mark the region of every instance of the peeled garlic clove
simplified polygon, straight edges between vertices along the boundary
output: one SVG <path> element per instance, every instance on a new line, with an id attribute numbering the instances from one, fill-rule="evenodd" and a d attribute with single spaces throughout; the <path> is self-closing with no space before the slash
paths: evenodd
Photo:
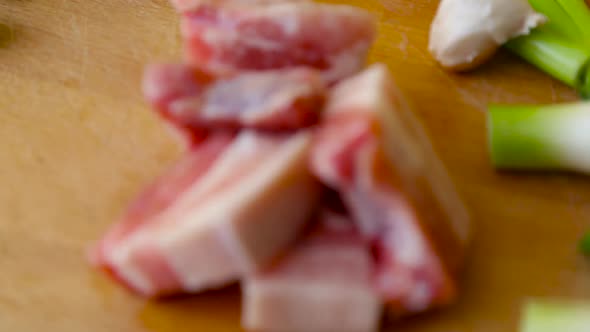
<path id="1" fill-rule="evenodd" d="M 431 26 L 429 45 L 429 50 L 440 64 L 445 68 L 460 71 L 468 70 L 476 67 L 490 58 L 500 46 L 510 39 L 519 36 L 528 34 L 532 29 L 546 22 L 545 16 L 536 12 L 526 0 L 442 0 Z"/>

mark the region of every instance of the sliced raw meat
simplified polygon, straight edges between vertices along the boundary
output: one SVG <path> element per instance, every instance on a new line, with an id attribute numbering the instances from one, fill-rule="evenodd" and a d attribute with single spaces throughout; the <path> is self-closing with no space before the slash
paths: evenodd
<path id="1" fill-rule="evenodd" d="M 167 116 L 170 104 L 176 101 L 201 95 L 205 90 L 213 81 L 212 77 L 184 64 L 153 64 L 146 67 L 142 81 L 142 91 L 145 98 L 162 116 L 168 120 L 166 124 L 174 136 L 178 137 L 180 142 L 187 148 L 196 143 L 200 142 L 207 136 L 205 132 L 190 132 L 186 130 L 179 124 L 174 122 Z"/>
<path id="2" fill-rule="evenodd" d="M 162 178 L 134 203 L 129 211 L 99 244 L 94 254 L 96 264 L 108 270 L 125 284 L 137 292 L 146 296 L 166 295 L 181 292 L 195 292 L 223 286 L 257 270 L 281 253 L 297 236 L 316 207 L 320 189 L 306 167 L 311 134 L 304 132 L 291 136 L 266 135 L 245 131 L 232 140 L 226 137 L 214 135 L 199 145 L 167 175 Z"/>
<path id="3" fill-rule="evenodd" d="M 189 66 L 182 64 L 153 64 L 146 67 L 142 82 L 142 90 L 145 97 L 148 102 L 155 107 L 164 111 L 169 107 L 169 104 L 177 100 L 201 95 L 207 87 L 213 80 L 213 78 Z"/>
<path id="4" fill-rule="evenodd" d="M 226 8 L 204 7 L 184 14 L 182 21 L 182 32 L 185 39 L 185 56 L 190 63 L 209 72 L 221 75 L 225 75 L 245 70 L 264 70 L 302 66 L 307 66 L 321 70 L 325 80 L 333 82 L 353 74 L 361 69 L 365 62 L 367 53 L 375 35 L 376 21 L 370 13 L 359 8 L 343 5 L 334 5 L 300 2 L 289 2 L 257 7 L 239 8 Z"/>
<path id="5" fill-rule="evenodd" d="M 170 104 L 168 111 L 168 117 L 182 126 L 195 130 L 210 128 L 238 128 L 242 127 L 269 130 L 288 130 L 304 128 L 317 123 L 324 103 L 326 91 L 323 81 L 316 71 L 301 68 L 297 69 L 243 74 L 230 79 L 222 79 L 214 83 L 200 96 L 178 100 Z"/>
<path id="6" fill-rule="evenodd" d="M 391 312 L 396 314 L 413 313 L 452 301 L 455 295 L 455 275 L 461 264 L 469 237 L 469 222 L 467 213 L 444 167 L 436 156 L 422 127 L 408 108 L 384 65 L 375 65 L 364 72 L 336 86 L 328 102 L 323 125 L 316 138 L 311 162 L 313 170 L 322 180 L 341 191 L 348 208 L 358 221 L 363 233 L 373 237 L 377 261 L 377 287 L 388 302 Z"/>
<path id="7" fill-rule="evenodd" d="M 336 331 L 367 332 L 377 330 L 380 318 L 381 308 L 380 299 L 371 284 L 373 265 L 369 246 L 348 217 L 330 213 L 323 213 L 313 231 L 303 239 L 273 268 L 243 281 L 243 324 L 247 329 L 255 331 L 279 331 L 292 332 L 306 331 L 310 332 L 323 331 L 329 332 Z"/>
<path id="8" fill-rule="evenodd" d="M 224 6 L 224 7 L 233 6 L 240 7 L 269 4 L 283 2 L 296 2 L 311 1 L 309 0 L 170 0 L 172 4 L 178 12 L 184 12 L 189 10 L 193 10 L 205 5 Z"/>
<path id="9" fill-rule="evenodd" d="M 144 77 L 144 92 L 147 99 L 172 123 L 181 128 L 185 128 L 195 135 L 215 129 L 225 128 L 234 129 L 246 127 L 265 130 L 287 130 L 298 129 L 310 126 L 317 122 L 325 100 L 326 88 L 319 74 L 314 70 L 302 68 L 246 73 L 212 82 L 186 65 L 154 65 L 148 68 Z"/>
<path id="10" fill-rule="evenodd" d="M 91 259 L 94 264 L 103 268 L 118 280 L 134 291 L 142 292 L 141 286 L 137 284 L 131 278 L 124 275 L 124 271 L 110 262 L 110 255 L 130 236 L 155 221 L 157 217 L 173 205 L 176 199 L 187 193 L 193 184 L 197 182 L 206 174 L 217 159 L 227 148 L 231 144 L 233 137 L 225 134 L 211 136 L 205 143 L 197 146 L 169 171 L 158 179 L 133 201 L 119 222 L 115 224 L 101 241 L 92 253 Z M 180 287 L 175 277 L 168 277 L 173 274 L 158 255 L 151 259 L 154 264 L 161 264 L 162 272 L 154 273 L 154 277 L 163 276 L 157 286 L 160 292 L 172 291 Z M 149 253 L 149 249 L 144 252 Z"/>

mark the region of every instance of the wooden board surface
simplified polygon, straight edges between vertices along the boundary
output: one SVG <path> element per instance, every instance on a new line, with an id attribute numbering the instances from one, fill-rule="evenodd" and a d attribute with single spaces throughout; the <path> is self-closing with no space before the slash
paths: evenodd
<path id="1" fill-rule="evenodd" d="M 161 303 L 145 302 L 130 295 L 86 266 L 84 252 L 143 185 L 176 159 L 180 151 L 141 100 L 138 83 L 143 65 L 151 61 L 180 57 L 176 16 L 164 0 L 0 0 L 0 22 L 9 28 L 0 29 L 0 299 L 0 331 L 39 332 L 128 332 L 239 331 L 239 297 L 236 289 Z M 347 2 L 368 8 L 380 17 L 380 36 L 370 59 L 386 62 L 414 104 L 474 216 L 477 234 L 465 274 L 461 300 L 454 307 L 407 321 L 387 330 L 403 332 L 516 332 L 521 302 L 529 296 L 590 297 L 590 264 L 576 254 L 576 243 L 583 230 L 590 226 L 590 181 L 582 177 L 555 175 L 495 174 L 486 157 L 485 108 L 488 102 L 517 103 L 543 103 L 574 99 L 574 93 L 510 55 L 500 54 L 491 64 L 472 74 L 460 76 L 447 74 L 435 65 L 426 51 L 428 25 L 438 2 L 434 0 L 353 0 Z"/>

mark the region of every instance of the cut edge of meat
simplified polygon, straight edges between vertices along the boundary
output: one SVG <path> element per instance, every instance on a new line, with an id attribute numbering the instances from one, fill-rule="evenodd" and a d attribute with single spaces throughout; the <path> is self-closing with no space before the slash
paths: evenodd
<path id="1" fill-rule="evenodd" d="M 322 70 L 324 79 L 330 84 L 361 70 L 376 34 L 376 18 L 370 12 L 354 6 L 301 2 L 279 2 L 264 6 L 239 9 L 208 6 L 184 13 L 181 25 L 182 34 L 186 41 L 184 47 L 185 60 L 193 65 L 221 76 L 230 75 L 236 71 L 251 70 L 260 71 L 299 66 L 307 66 Z M 308 24 L 312 19 L 321 22 L 321 26 Z M 259 25 L 265 29 L 257 32 L 251 26 Z M 332 38 L 319 40 L 319 35 L 332 35 Z M 348 33 L 342 33 L 342 26 L 350 27 Z M 310 26 L 320 30 L 312 30 Z M 235 48 L 241 51 L 234 52 Z"/>
<path id="2" fill-rule="evenodd" d="M 443 223 L 437 222 L 431 216 L 424 219 L 430 222 L 427 226 L 431 232 L 438 250 L 453 273 L 456 273 L 464 261 L 466 250 L 470 243 L 472 226 L 468 210 L 460 196 L 445 166 L 439 158 L 432 145 L 429 137 L 420 121 L 412 111 L 408 101 L 402 94 L 384 66 L 380 70 L 384 71 L 385 79 L 388 85 L 390 100 L 393 111 L 385 112 L 381 115 L 387 118 L 382 121 L 387 125 L 383 128 L 385 145 L 385 157 L 389 159 L 391 165 L 398 165 L 399 176 L 410 197 L 418 193 L 430 193 L 414 203 L 417 212 L 421 214 L 425 211 L 424 207 L 432 207 L 435 215 L 444 215 Z M 412 176 L 411 165 L 404 165 L 403 161 L 410 151 L 402 151 L 394 148 L 403 144 L 386 144 L 394 142 L 401 142 L 404 136 L 412 139 L 423 154 L 424 158 L 419 166 L 426 177 L 420 177 Z M 447 247 L 452 248 L 452 242 L 461 246 L 454 252 L 447 252 Z M 412 146 L 408 142 L 407 147 Z M 388 115 L 393 118 L 387 119 Z M 392 117 L 396 115 L 397 119 Z"/>
<path id="3" fill-rule="evenodd" d="M 114 266 L 108 254 L 122 242 L 146 225 L 156 222 L 159 215 L 165 211 L 196 182 L 212 167 L 217 159 L 229 145 L 233 136 L 226 134 L 212 135 L 208 140 L 197 146 L 176 164 L 157 179 L 137 197 L 131 202 L 127 209 L 115 224 L 111 226 L 106 234 L 88 253 L 88 258 L 92 265 L 99 267 L 132 290 L 145 295 L 150 295 L 151 291 L 148 286 L 149 282 L 138 277 L 126 276 Z M 144 287 L 136 287 L 130 279 L 141 280 L 136 284 L 142 284 Z M 166 265 L 161 262 L 161 266 Z"/>
<path id="4" fill-rule="evenodd" d="M 210 5 L 229 7 L 234 7 L 253 6 L 270 4 L 280 2 L 300 2 L 311 1 L 309 0 L 170 0 L 170 2 L 176 11 L 180 13 L 197 9 L 202 6 L 212 6 Z"/>
<path id="5" fill-rule="evenodd" d="M 161 111 L 173 100 L 189 96 L 201 94 L 206 87 L 213 81 L 213 77 L 188 65 L 179 63 L 154 63 L 147 66 L 144 70 L 141 84 L 144 97 L 152 106 Z"/>
<path id="6" fill-rule="evenodd" d="M 424 224 L 424 216 L 404 193 L 398 191 L 397 182 L 389 180 L 396 178 L 388 167 L 385 158 L 376 141 L 369 141 L 360 151 L 356 161 L 365 163 L 356 167 L 362 173 L 357 175 L 357 184 L 345 194 L 345 201 L 367 234 L 375 234 L 374 251 L 378 269 L 376 285 L 384 297 L 392 314 L 399 315 L 410 313 L 418 313 L 436 307 L 451 303 L 456 297 L 456 282 L 437 246 L 445 243 L 432 234 L 433 229 Z M 388 220 L 384 225 L 373 225 L 368 221 L 377 219 Z"/>
<path id="7" fill-rule="evenodd" d="M 430 145 L 424 130 L 409 109 L 389 74 L 385 65 L 377 64 L 356 76 L 340 83 L 333 90 L 324 113 L 324 128 L 332 122 L 343 126 L 348 121 L 350 127 L 359 131 L 349 130 L 344 137 L 332 138 L 330 144 L 330 132 L 325 132 L 327 143 L 316 142 L 316 154 L 348 155 L 355 153 L 355 157 L 335 159 L 312 160 L 312 168 L 316 174 L 336 184 L 336 189 L 345 193 L 364 188 L 354 199 L 348 198 L 348 206 L 354 210 L 363 196 L 378 194 L 365 202 L 377 204 L 371 211 L 353 211 L 359 220 L 394 218 L 385 215 L 373 217 L 374 212 L 388 209 L 379 209 L 379 204 L 403 204 L 404 208 L 393 208 L 410 214 L 404 230 L 413 229 L 414 238 L 420 236 L 423 255 L 421 266 L 426 266 L 437 290 L 428 305 L 420 305 L 424 301 L 413 300 L 412 290 L 399 298 L 391 298 L 389 306 L 390 312 L 400 314 L 400 303 L 405 295 L 410 302 L 401 304 L 402 308 L 420 312 L 425 306 L 445 304 L 453 300 L 456 292 L 455 279 L 468 245 L 469 229 L 468 215 L 450 180 L 449 176 Z M 369 224 L 360 222 L 366 234 L 381 234 L 384 230 Z M 376 150 L 363 157 L 357 153 L 372 146 Z M 325 166 L 316 166 L 327 161 L 336 164 L 332 168 Z M 421 288 L 415 288 L 416 298 L 420 298 Z M 368 172 L 364 180 L 358 170 Z M 364 159 L 366 165 L 356 164 Z M 317 137 L 322 138 L 322 129 Z M 380 158 L 376 162 L 370 158 Z M 370 135 L 363 135 L 363 130 Z M 384 166 L 391 165 L 393 169 Z"/>
<path id="8" fill-rule="evenodd" d="M 361 70 L 366 63 L 369 51 L 373 43 L 373 36 L 371 39 L 366 41 L 360 41 L 353 45 L 345 52 L 341 52 L 332 56 L 329 62 L 333 64 L 330 69 L 323 72 L 323 78 L 326 82 L 334 84 L 355 74 L 360 70 Z"/>
<path id="9" fill-rule="evenodd" d="M 326 185 L 335 190 L 339 190 L 352 185 L 354 172 L 353 166 L 352 153 L 355 150 L 369 138 L 374 124 L 367 121 L 365 116 L 343 114 L 342 116 L 332 117 L 327 121 L 323 121 L 320 125 L 314 137 L 314 148 L 311 152 L 309 166 L 313 173 Z M 339 140 L 331 139 L 337 136 Z"/>
<path id="10" fill-rule="evenodd" d="M 383 150 L 390 164 L 395 167 L 402 188 L 409 197 L 424 196 L 420 193 L 434 193 L 429 197 L 422 197 L 419 203 L 439 210 L 438 214 L 445 216 L 441 227 L 437 227 L 440 223 L 428 218 L 428 227 L 444 232 L 452 231 L 452 237 L 464 250 L 469 244 L 471 226 L 467 209 L 458 194 L 443 163 L 439 160 L 422 125 L 412 112 L 406 99 L 398 88 L 390 75 L 386 66 L 382 64 L 375 64 L 357 76 L 343 82 L 335 88 L 333 95 L 330 100 L 334 102 L 327 106 L 325 115 L 328 120 L 332 117 L 336 118 L 348 112 L 360 112 L 370 109 L 377 111 L 374 115 L 380 126 L 372 126 L 372 130 L 378 130 L 377 135 L 382 136 L 381 142 L 384 146 Z M 356 102 L 348 98 L 340 98 L 339 95 L 350 96 L 354 90 L 364 93 Z M 365 87 L 371 86 L 371 82 L 383 82 L 380 86 L 369 89 Z M 459 265 L 447 256 L 451 267 Z M 416 173 L 425 174 L 427 177 L 417 177 Z M 358 89 L 359 85 L 366 89 Z M 383 95 L 390 99 L 382 99 Z M 462 261 L 462 255 L 457 260 Z M 342 101 L 348 103 L 343 106 Z M 419 155 L 416 151 L 422 151 Z"/>
<path id="11" fill-rule="evenodd" d="M 319 220 L 301 240 L 275 265 L 256 275 L 249 277 L 242 281 L 243 303 L 242 323 L 248 330 L 263 331 L 374 331 L 378 327 L 382 310 L 382 302 L 370 282 L 373 268 L 368 245 L 356 229 L 349 217 L 339 215 L 332 212 L 324 211 L 318 215 Z"/>
<path id="12" fill-rule="evenodd" d="M 299 133 L 283 142 L 280 150 L 272 154 L 272 158 L 265 162 L 264 168 L 258 168 L 254 177 L 250 176 L 239 183 L 239 187 L 229 195 L 221 194 L 215 205 L 214 201 L 198 211 L 200 219 L 208 215 L 225 214 L 224 209 L 233 212 L 225 217 L 237 221 L 233 223 L 228 222 L 215 226 L 223 228 L 218 231 L 220 240 L 235 263 L 240 274 L 245 275 L 252 273 L 268 263 L 293 241 L 303 228 L 308 217 L 313 211 L 315 206 L 314 201 L 318 198 L 319 188 L 305 166 L 305 158 L 310 142 L 309 133 Z M 183 260 L 173 250 L 169 252 L 170 259 L 175 260 L 173 264 L 177 268 L 190 266 L 189 262 L 194 258 L 189 255 Z M 291 206 L 294 201 L 301 208 L 297 211 L 293 211 L 288 215 L 283 214 L 285 209 Z M 197 274 L 186 270 L 178 274 L 189 275 Z M 197 287 L 187 284 L 188 289 Z"/>
<path id="13" fill-rule="evenodd" d="M 190 189 L 194 192 L 183 191 L 183 198 L 174 202 L 165 212 L 156 216 L 157 220 L 126 238 L 125 245 L 102 246 L 100 263 L 142 295 L 152 296 L 170 293 L 181 289 L 187 292 L 194 292 L 221 287 L 238 280 L 239 277 L 253 272 L 269 262 L 294 240 L 315 208 L 315 201 L 319 195 L 319 187 L 306 167 L 306 158 L 311 140 L 310 133 L 304 132 L 289 137 L 246 132 L 239 135 L 237 140 L 249 139 L 253 149 L 264 149 L 268 157 L 255 161 L 259 164 L 234 183 L 229 184 L 201 179 L 199 185 L 213 187 L 223 185 L 222 190 L 217 192 L 204 188 L 200 190 Z M 284 216 L 284 209 L 290 207 L 294 201 L 299 206 L 298 210 Z M 153 260 L 146 263 L 142 258 L 147 250 Z M 154 266 L 165 267 L 161 273 L 166 275 L 154 274 Z M 211 196 L 205 201 L 199 199 L 196 205 L 188 204 L 198 198 Z M 266 149 L 264 142 L 274 145 L 276 151 Z M 238 154 L 229 147 L 223 154 Z M 255 158 L 257 154 L 244 154 L 243 158 Z M 174 224 L 166 221 L 174 217 Z M 187 195 L 198 195 L 187 200 Z M 235 151 L 236 141 L 232 145 Z"/>
<path id="14" fill-rule="evenodd" d="M 300 67 L 259 72 L 245 72 L 229 78 L 222 78 L 208 86 L 201 95 L 187 98 L 181 98 L 171 103 L 166 112 L 169 120 L 188 130 L 198 132 L 221 128 L 234 129 L 253 129 L 272 132 L 291 131 L 302 129 L 315 125 L 319 119 L 326 97 L 327 90 L 321 77 L 317 71 Z"/>
<path id="15" fill-rule="evenodd" d="M 242 285 L 244 312 L 242 318 L 242 324 L 249 331 L 348 331 L 352 332 L 363 331 L 376 331 L 381 313 L 381 302 L 371 287 L 357 287 L 349 285 L 319 284 L 308 283 L 301 281 L 267 284 L 261 282 L 251 281 Z M 330 309 L 336 311 L 334 315 L 325 313 Z M 338 316 L 337 322 L 333 319 Z M 338 325 L 336 329 L 332 327 Z"/>

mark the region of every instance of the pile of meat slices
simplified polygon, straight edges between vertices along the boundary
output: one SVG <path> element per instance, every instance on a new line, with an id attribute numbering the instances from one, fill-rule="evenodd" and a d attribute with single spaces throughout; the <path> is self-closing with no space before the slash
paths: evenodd
<path id="1" fill-rule="evenodd" d="M 376 31 L 374 18 L 368 12 L 351 6 L 322 4 L 305 1 L 239 0 L 174 0 L 181 15 L 186 58 L 183 64 L 158 64 L 147 67 L 143 83 L 144 94 L 165 121 L 185 138 L 188 146 L 185 157 L 141 194 L 93 251 L 93 262 L 132 290 L 144 296 L 153 297 L 218 289 L 239 281 L 243 292 L 243 326 L 255 331 L 376 331 L 383 312 L 399 316 L 412 314 L 450 303 L 456 296 L 456 279 L 469 237 L 469 218 L 444 168 L 433 151 L 423 129 L 400 94 L 385 65 L 377 64 L 363 68 Z"/>

